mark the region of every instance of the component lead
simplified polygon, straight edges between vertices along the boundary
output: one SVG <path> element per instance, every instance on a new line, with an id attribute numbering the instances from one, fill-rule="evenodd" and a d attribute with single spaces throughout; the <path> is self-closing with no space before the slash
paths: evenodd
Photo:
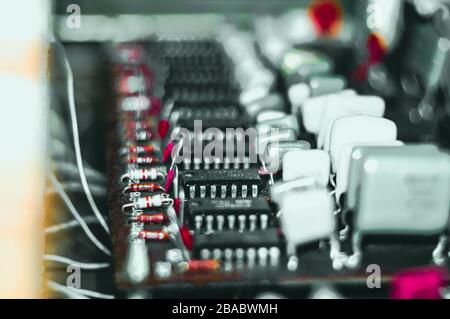
<path id="1" fill-rule="evenodd" d="M 233 215 L 228 215 L 227 219 L 228 221 L 228 226 L 230 230 L 233 230 L 235 226 L 235 216 Z"/>
<path id="2" fill-rule="evenodd" d="M 211 185 L 210 192 L 210 194 L 211 198 L 215 198 L 216 196 L 216 189 L 217 189 L 216 185 Z"/>
<path id="3" fill-rule="evenodd" d="M 255 231 L 256 227 L 257 216 L 255 215 L 250 215 L 249 218 L 250 221 L 250 225 L 249 230 L 251 231 Z"/>
<path id="4" fill-rule="evenodd" d="M 239 228 L 239 232 L 243 232 L 245 228 L 245 226 L 246 216 L 244 215 L 240 215 L 238 216 Z"/>
<path id="5" fill-rule="evenodd" d="M 248 194 L 248 189 L 247 185 L 242 185 L 241 193 L 243 198 L 246 198 Z"/>
<path id="6" fill-rule="evenodd" d="M 218 231 L 222 231 L 223 230 L 224 222 L 225 224 L 225 219 L 223 215 L 219 215 L 216 217 L 217 221 L 217 229 Z"/>
<path id="7" fill-rule="evenodd" d="M 261 215 L 260 216 L 260 225 L 262 230 L 265 230 L 267 228 L 268 224 L 268 216 L 267 214 L 263 214 Z"/>

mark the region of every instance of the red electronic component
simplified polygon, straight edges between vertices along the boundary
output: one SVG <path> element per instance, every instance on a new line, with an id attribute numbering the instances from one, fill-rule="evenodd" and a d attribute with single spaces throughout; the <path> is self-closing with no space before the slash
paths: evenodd
<path id="1" fill-rule="evenodd" d="M 170 238 L 170 234 L 166 231 L 157 231 L 145 230 L 141 230 L 143 231 L 139 231 L 138 236 L 140 238 L 150 240 L 154 240 L 161 241 L 166 240 Z"/>
<path id="2" fill-rule="evenodd" d="M 164 149 L 163 154 L 163 162 L 166 163 L 169 159 L 171 155 L 173 149 L 175 145 L 173 141 L 170 141 L 166 146 Z"/>
<path id="3" fill-rule="evenodd" d="M 424 268 L 420 268 L 403 271 L 395 275 L 394 279 L 392 280 L 390 298 L 393 299 L 442 299 L 440 292 L 440 290 L 447 285 L 448 275 L 444 268 L 432 267 L 426 267 Z"/>
<path id="4" fill-rule="evenodd" d="M 155 149 L 153 145 L 138 146 L 134 145 L 128 148 L 128 152 L 131 153 L 141 154 L 146 153 L 151 153 L 155 151 Z"/>
<path id="5" fill-rule="evenodd" d="M 169 130 L 169 128 L 170 124 L 168 119 L 161 119 L 158 124 L 158 132 L 161 138 L 165 138 Z"/>
<path id="6" fill-rule="evenodd" d="M 188 272 L 210 272 L 217 271 L 220 267 L 220 261 L 213 259 L 209 259 L 204 260 L 191 260 L 188 262 L 187 269 Z"/>
<path id="7" fill-rule="evenodd" d="M 342 24 L 342 9 L 338 1 L 334 0 L 316 0 L 308 7 L 308 13 L 316 29 L 319 36 L 333 36 L 337 35 L 339 31 Z"/>
<path id="8" fill-rule="evenodd" d="M 136 217 L 136 221 L 146 223 L 162 223 L 166 221 L 167 219 L 167 218 L 164 214 L 160 213 L 155 213 L 157 214 L 143 214 Z"/>
<path id="9" fill-rule="evenodd" d="M 182 239 L 185 246 L 188 250 L 192 250 L 193 246 L 193 238 L 189 230 L 186 226 L 182 226 L 180 229 L 180 234 Z"/>
<path id="10" fill-rule="evenodd" d="M 165 184 L 164 188 L 166 192 L 170 192 L 169 191 L 173 183 L 173 181 L 175 177 L 175 171 L 172 167 L 172 169 L 170 169 L 167 175 Z"/>
<path id="11" fill-rule="evenodd" d="M 136 192 L 153 192 L 157 190 L 165 191 L 164 190 L 164 188 L 160 185 L 156 183 L 140 183 L 138 184 L 134 183 L 136 184 L 131 184 L 129 187 L 131 191 Z"/>
<path id="12" fill-rule="evenodd" d="M 157 158 L 153 156 L 149 156 L 141 157 L 133 156 L 129 158 L 128 162 L 132 164 L 150 164 L 159 162 L 158 158 Z"/>

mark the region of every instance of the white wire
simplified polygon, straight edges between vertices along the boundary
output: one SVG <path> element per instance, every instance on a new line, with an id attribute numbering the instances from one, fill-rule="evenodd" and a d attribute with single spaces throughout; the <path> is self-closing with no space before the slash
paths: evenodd
<path id="1" fill-rule="evenodd" d="M 74 91 L 74 86 L 73 73 L 63 45 L 59 41 L 55 39 L 56 46 L 59 46 L 62 56 L 67 75 L 67 92 L 72 126 L 73 140 L 75 151 L 76 160 L 81 181 L 85 194 L 93 212 L 98 219 L 101 225 L 109 235 L 110 232 L 107 224 L 104 218 L 100 212 L 95 202 L 91 192 L 88 185 L 83 164 L 79 139 L 79 135 L 75 104 Z"/>
<path id="2" fill-rule="evenodd" d="M 83 162 L 85 163 L 84 170 L 86 176 L 92 179 L 96 179 L 98 180 L 105 181 L 106 180 L 104 175 L 100 172 L 94 169 L 89 167 L 89 163 L 88 165 L 84 160 Z M 78 176 L 78 168 L 75 164 L 67 162 L 57 162 L 57 169 L 69 174 L 76 173 Z"/>
<path id="3" fill-rule="evenodd" d="M 53 289 L 56 290 L 57 287 L 58 291 L 70 292 L 70 293 L 74 292 L 74 293 L 82 295 L 84 297 L 90 297 L 104 299 L 114 299 L 114 296 L 109 294 L 105 294 L 89 290 L 78 288 L 71 287 L 67 286 L 64 286 L 53 281 L 48 281 L 48 286 Z"/>
<path id="4" fill-rule="evenodd" d="M 65 222 L 53 225 L 46 228 L 45 231 L 46 234 L 52 234 L 61 231 L 81 226 L 77 219 L 74 219 L 67 222 Z M 87 216 L 84 220 L 86 224 L 97 222 L 98 222 L 97 218 L 94 216 Z"/>
<path id="5" fill-rule="evenodd" d="M 109 256 L 111 255 L 110 251 L 99 241 L 91 231 L 83 219 L 78 212 L 70 199 L 67 194 L 62 187 L 62 186 L 58 181 L 53 173 L 49 173 L 49 177 L 57 193 L 61 197 L 71 213 L 80 224 L 86 234 L 93 243 L 104 253 Z"/>
<path id="6" fill-rule="evenodd" d="M 75 192 L 84 191 L 80 182 L 67 182 L 61 185 L 66 192 Z M 104 186 L 98 185 L 92 185 L 91 183 L 90 189 L 91 188 L 91 193 L 103 196 L 106 194 L 106 189 Z M 48 193 L 55 193 L 55 191 L 53 188 L 49 188 L 45 191 Z M 96 216 L 91 216 L 93 217 L 97 220 Z"/>
<path id="7" fill-rule="evenodd" d="M 69 265 L 75 265 L 79 267 L 81 269 L 92 270 L 108 268 L 111 265 L 108 263 L 87 263 L 76 261 L 66 257 L 55 255 L 44 255 L 44 260 L 49 261 L 66 264 Z"/>
<path id="8" fill-rule="evenodd" d="M 73 299 L 90 299 L 90 298 L 73 290 L 66 286 L 60 284 L 53 281 L 48 281 L 48 287 L 53 290 L 64 294 L 70 298 Z"/>

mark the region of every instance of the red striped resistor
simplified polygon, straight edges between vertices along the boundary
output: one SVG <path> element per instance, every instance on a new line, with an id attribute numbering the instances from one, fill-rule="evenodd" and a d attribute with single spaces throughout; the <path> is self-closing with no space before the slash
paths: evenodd
<path id="1" fill-rule="evenodd" d="M 138 235 L 139 238 L 150 240 L 154 240 L 161 241 L 166 240 L 170 238 L 170 234 L 166 231 L 159 231 L 145 230 L 141 230 L 143 231 L 139 231 L 137 235 Z"/>
<path id="2" fill-rule="evenodd" d="M 220 261 L 215 259 L 208 259 L 206 260 L 192 260 L 188 261 L 187 267 L 187 271 L 190 272 L 210 272 L 217 271 L 220 267 Z"/>
<path id="3" fill-rule="evenodd" d="M 145 156 L 141 157 L 137 156 L 130 156 L 128 160 L 128 163 L 133 164 L 147 164 L 158 163 L 159 161 L 157 157 L 153 156 Z"/>
<path id="4" fill-rule="evenodd" d="M 164 190 L 164 188 L 160 185 L 157 183 L 135 183 L 129 185 L 129 189 L 133 192 L 153 192 L 157 190 L 165 191 Z"/>
<path id="5" fill-rule="evenodd" d="M 129 147 L 128 150 L 129 153 L 142 154 L 147 153 L 151 153 L 155 151 L 155 147 L 154 146 L 150 144 L 150 145 L 139 146 L 135 145 Z"/>
<path id="6" fill-rule="evenodd" d="M 133 217 L 132 219 L 138 222 L 147 223 L 162 223 L 166 221 L 167 220 L 167 216 L 162 213 L 156 213 L 154 214 L 143 214 Z"/>

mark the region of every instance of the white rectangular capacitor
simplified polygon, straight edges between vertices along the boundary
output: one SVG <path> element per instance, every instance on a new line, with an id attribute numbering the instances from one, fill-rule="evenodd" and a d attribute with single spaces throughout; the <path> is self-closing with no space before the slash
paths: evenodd
<path id="1" fill-rule="evenodd" d="M 382 154 L 367 156 L 362 163 L 363 168 L 362 173 L 359 199 L 357 209 L 355 225 L 359 232 L 363 233 L 402 234 L 419 234 L 428 235 L 439 234 L 448 228 L 450 201 L 450 158 L 449 154 L 432 152 L 416 156 L 410 156 L 407 151 L 403 153 L 399 152 L 392 153 L 388 151 Z"/>
<path id="2" fill-rule="evenodd" d="M 355 207 L 358 196 L 358 190 L 360 186 L 363 166 L 363 161 L 369 156 L 381 155 L 389 152 L 393 157 L 396 154 L 407 154 L 411 157 L 422 156 L 429 156 L 429 154 L 440 154 L 438 148 L 432 144 L 408 144 L 410 145 L 398 146 L 384 146 L 370 147 L 360 146 L 354 147 L 351 154 L 351 158 L 349 166 L 348 182 L 346 204 L 347 209 L 354 209 Z"/>
<path id="3" fill-rule="evenodd" d="M 347 192 L 349 175 L 350 164 L 352 153 L 354 148 L 359 146 L 368 147 L 377 147 L 384 146 L 382 147 L 391 146 L 402 146 L 403 142 L 396 140 L 397 141 L 385 142 L 373 142 L 351 143 L 345 144 L 341 149 L 339 153 L 337 164 L 336 175 L 336 198 L 339 203 L 341 195 Z"/>
<path id="4" fill-rule="evenodd" d="M 285 154 L 283 158 L 283 181 L 291 181 L 300 178 L 313 177 L 317 184 L 325 187 L 328 185 L 330 173 L 330 157 L 328 153 L 322 150 L 316 150 L 295 151 L 291 151 Z"/>
<path id="5" fill-rule="evenodd" d="M 280 204 L 281 214 L 281 226 L 287 241 L 292 244 L 299 245 L 331 237 L 335 229 L 335 220 L 333 214 L 334 208 L 332 199 L 326 188 L 309 188 L 299 191 L 287 193 L 283 198 Z"/>
<path id="6" fill-rule="evenodd" d="M 341 96 L 337 95 L 331 97 L 323 112 L 323 118 L 318 135 L 317 142 L 318 148 L 322 148 L 328 151 L 329 149 L 329 142 L 331 134 L 331 129 L 336 119 L 352 115 L 366 115 L 376 117 L 382 117 L 385 110 L 385 104 L 382 98 L 375 96 Z"/>
<path id="7" fill-rule="evenodd" d="M 343 117 L 335 120 L 330 133 L 327 137 L 328 141 L 326 142 L 329 146 L 325 148 L 330 152 L 332 171 L 336 172 L 338 161 L 342 147 L 347 144 L 356 143 L 372 143 L 391 142 L 396 140 L 397 136 L 397 128 L 394 122 L 385 118 L 363 115 L 352 115 L 354 116 Z"/>
<path id="8" fill-rule="evenodd" d="M 308 99 L 300 106 L 301 110 L 302 118 L 305 129 L 309 132 L 314 134 L 318 134 L 319 132 L 323 117 L 323 113 L 331 97 L 335 95 L 351 96 L 355 96 L 356 92 L 353 90 L 343 90 L 332 94 L 322 95 Z"/>

